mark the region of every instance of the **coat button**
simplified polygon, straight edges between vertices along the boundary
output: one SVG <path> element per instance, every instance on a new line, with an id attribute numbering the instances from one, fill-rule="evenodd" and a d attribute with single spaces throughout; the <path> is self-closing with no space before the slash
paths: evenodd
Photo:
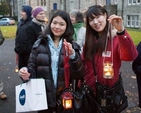
<path id="1" fill-rule="evenodd" d="M 127 36 L 124 36 L 124 38 L 127 38 Z"/>

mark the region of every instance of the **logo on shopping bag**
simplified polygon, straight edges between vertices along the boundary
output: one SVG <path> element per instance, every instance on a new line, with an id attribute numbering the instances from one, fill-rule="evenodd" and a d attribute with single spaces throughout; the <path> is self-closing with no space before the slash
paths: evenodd
<path id="1" fill-rule="evenodd" d="M 19 95 L 19 101 L 21 105 L 24 105 L 25 103 L 26 98 L 26 94 L 24 89 L 22 89 Z"/>

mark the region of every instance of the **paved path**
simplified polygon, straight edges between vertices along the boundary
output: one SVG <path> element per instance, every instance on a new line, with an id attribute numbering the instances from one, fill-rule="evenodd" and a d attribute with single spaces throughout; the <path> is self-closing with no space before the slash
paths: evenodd
<path id="1" fill-rule="evenodd" d="M 14 72 L 15 62 L 14 44 L 14 40 L 12 39 L 7 39 L 1 47 L 0 45 L 0 77 L 2 78 L 4 85 L 4 91 L 7 95 L 8 96 L 7 100 L 0 100 L 0 113 L 15 113 L 15 86 L 21 83 L 21 81 L 17 73 Z M 124 62 L 123 61 L 121 70 L 123 78 L 125 90 L 128 97 L 128 100 L 129 104 L 128 108 L 124 111 L 121 113 L 139 113 L 139 108 L 137 107 L 138 103 L 138 96 L 136 83 L 136 79 L 135 75 L 132 70 L 131 67 L 132 62 Z M 34 113 L 36 113 L 35 111 Z"/>

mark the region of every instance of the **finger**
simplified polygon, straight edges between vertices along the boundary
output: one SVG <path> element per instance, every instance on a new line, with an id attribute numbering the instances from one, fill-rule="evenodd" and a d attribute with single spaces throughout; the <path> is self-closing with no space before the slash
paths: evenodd
<path id="1" fill-rule="evenodd" d="M 108 20 L 110 23 L 117 22 L 118 22 L 123 19 L 122 18 L 121 16 L 113 15 L 109 17 Z"/>
<path id="2" fill-rule="evenodd" d="M 65 44 L 67 42 L 65 38 L 64 41 Z"/>

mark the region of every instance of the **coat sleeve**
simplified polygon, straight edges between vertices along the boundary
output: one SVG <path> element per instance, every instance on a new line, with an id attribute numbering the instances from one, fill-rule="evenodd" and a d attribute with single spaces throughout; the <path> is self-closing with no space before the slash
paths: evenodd
<path id="1" fill-rule="evenodd" d="M 135 74 L 140 75 L 141 75 L 141 42 L 140 42 L 137 47 L 138 54 L 137 58 L 133 61 L 132 66 L 132 68 Z"/>
<path id="2" fill-rule="evenodd" d="M 133 41 L 130 36 L 125 29 L 124 32 L 120 33 L 117 33 L 119 41 L 119 49 L 120 59 L 126 61 L 132 61 L 137 57 L 138 53 L 134 44 Z"/>
<path id="3" fill-rule="evenodd" d="M 78 80 L 83 78 L 84 74 L 84 67 L 80 54 L 80 46 L 78 44 L 74 43 L 72 44 L 75 51 L 75 58 L 70 60 L 70 69 L 71 77 Z"/>

